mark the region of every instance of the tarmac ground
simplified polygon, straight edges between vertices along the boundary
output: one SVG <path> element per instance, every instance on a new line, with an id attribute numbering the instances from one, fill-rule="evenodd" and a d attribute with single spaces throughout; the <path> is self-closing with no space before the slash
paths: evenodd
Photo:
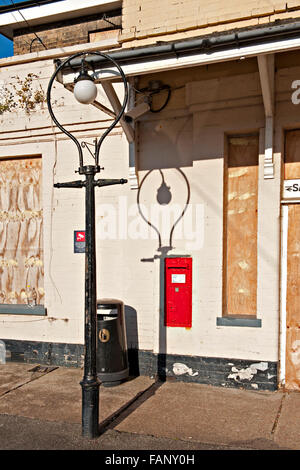
<path id="1" fill-rule="evenodd" d="M 300 393 L 280 390 L 274 392 L 216 387 L 173 380 L 162 382 L 143 376 L 132 378 L 115 387 L 100 386 L 99 412 L 99 437 L 92 439 L 81 437 L 81 382 L 83 373 L 81 369 L 46 366 L 35 364 L 9 362 L 0 366 L 0 450 L 83 450 L 120 451 L 182 451 L 187 452 L 213 450 L 221 451 L 254 450 L 300 450 Z"/>

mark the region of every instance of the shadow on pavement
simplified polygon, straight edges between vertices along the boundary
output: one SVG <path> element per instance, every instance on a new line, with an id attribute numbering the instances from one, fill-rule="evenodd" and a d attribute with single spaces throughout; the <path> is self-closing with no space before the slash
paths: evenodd
<path id="1" fill-rule="evenodd" d="M 145 390 L 141 392 L 118 410 L 104 420 L 99 424 L 99 434 L 100 436 L 108 430 L 114 429 L 117 426 L 132 413 L 150 398 L 156 393 L 156 392 L 166 381 L 158 379 L 152 385 Z"/>

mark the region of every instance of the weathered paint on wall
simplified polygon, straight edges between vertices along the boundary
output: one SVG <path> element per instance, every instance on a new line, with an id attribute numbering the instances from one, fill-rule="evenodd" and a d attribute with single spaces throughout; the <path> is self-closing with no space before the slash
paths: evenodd
<path id="1" fill-rule="evenodd" d="M 164 354 L 156 354 L 151 351 L 139 350 L 133 348 L 128 350 L 130 376 L 141 375 L 171 377 L 177 380 L 196 383 L 202 383 L 216 386 L 266 390 L 277 390 L 277 362 L 254 363 L 246 360 L 222 358 Z M 52 343 L 44 342 L 25 341 L 5 340 L 6 355 L 7 361 L 34 363 L 39 362 L 46 365 L 69 367 L 82 367 L 84 359 L 84 347 L 80 344 Z M 241 372 L 241 377 L 233 373 L 234 369 Z M 249 371 L 253 373 L 245 373 L 241 371 Z"/>

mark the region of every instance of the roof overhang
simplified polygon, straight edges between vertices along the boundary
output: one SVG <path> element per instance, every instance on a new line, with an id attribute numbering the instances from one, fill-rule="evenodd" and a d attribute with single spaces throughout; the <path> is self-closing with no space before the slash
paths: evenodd
<path id="1" fill-rule="evenodd" d="M 84 0 L 84 2 L 80 2 L 77 0 L 59 0 L 45 3 L 39 3 L 32 6 L 27 6 L 22 8 L 22 4 L 16 4 L 16 8 L 12 11 L 2 12 L 0 10 L 0 33 L 12 40 L 14 30 L 22 28 L 28 28 L 28 24 L 31 26 L 37 26 L 64 20 L 78 18 L 112 10 L 119 8 L 121 8 L 122 2 L 121 0 Z"/>
<path id="2" fill-rule="evenodd" d="M 162 42 L 145 47 L 137 47 L 132 49 L 118 48 L 118 41 L 104 40 L 97 43 L 89 43 L 13 56 L 8 58 L 0 59 L 0 66 L 10 66 L 52 59 L 62 61 L 79 52 L 87 52 L 85 60 L 91 64 L 95 71 L 101 75 L 102 71 L 110 79 L 116 76 L 110 64 L 106 63 L 100 56 L 93 55 L 93 51 L 102 51 L 109 55 L 121 65 L 124 72 L 127 76 L 141 75 L 150 73 L 209 64 L 254 57 L 261 55 L 292 51 L 300 48 L 300 21 L 287 23 L 274 24 L 267 27 L 248 30 L 241 30 L 237 32 L 193 38 L 188 40 L 173 42 Z M 81 58 L 75 58 L 70 62 L 71 67 L 64 67 L 64 81 L 71 82 L 73 73 L 81 67 Z"/>
<path id="3" fill-rule="evenodd" d="M 131 49 L 120 49 L 107 53 L 119 63 L 127 76 L 131 76 L 190 67 L 240 59 L 262 55 L 296 50 L 300 48 L 300 22 L 292 22 L 263 28 L 259 28 L 206 37 L 202 37 L 170 43 L 160 43 L 150 46 Z M 115 74 L 110 64 L 103 58 L 96 55 L 90 54 L 85 57 L 85 61 L 89 63 L 96 73 L 100 80 L 106 77 L 112 78 Z M 70 67 L 65 67 L 66 80 L 69 81 L 81 64 L 81 58 L 75 58 L 70 61 Z"/>

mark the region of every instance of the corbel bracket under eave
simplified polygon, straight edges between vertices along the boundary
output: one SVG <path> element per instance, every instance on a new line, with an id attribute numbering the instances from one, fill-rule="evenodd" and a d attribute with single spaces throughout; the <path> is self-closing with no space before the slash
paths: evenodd
<path id="1" fill-rule="evenodd" d="M 275 77 L 274 58 L 274 54 L 270 54 L 268 55 L 261 55 L 257 56 L 260 80 L 265 113 L 265 136 L 264 179 L 273 179 L 274 177 L 273 145 L 274 123 L 275 93 L 274 91 L 275 87 Z"/>
<path id="2" fill-rule="evenodd" d="M 135 133 L 135 129 L 132 125 L 121 118 L 120 123 L 126 136 L 127 140 L 129 144 L 129 181 L 131 189 L 138 189 L 138 181 L 136 169 L 136 156 Z M 102 81 L 101 84 L 109 100 L 116 115 L 120 112 L 121 106 L 119 99 L 111 82 L 109 81 Z M 132 106 L 132 101 L 134 101 L 134 97 L 132 95 L 134 89 L 130 86 L 129 93 L 129 100 L 128 105 L 130 109 Z"/>
<path id="3" fill-rule="evenodd" d="M 131 189 L 138 189 L 139 187 L 138 175 L 137 166 L 137 146 L 134 140 L 133 142 L 129 144 L 129 181 Z M 134 77 L 129 77 L 129 90 L 128 109 L 132 109 L 134 107 L 136 99 L 136 94 L 135 89 L 138 79 Z M 133 120 L 132 125 L 135 137 L 137 135 L 136 126 Z"/>
<path id="4" fill-rule="evenodd" d="M 122 107 L 118 97 L 114 88 L 111 82 L 109 81 L 102 81 L 101 83 L 102 87 L 104 90 L 116 115 L 118 115 Z M 120 119 L 120 123 L 126 136 L 129 143 L 133 143 L 134 141 L 134 130 L 129 123 L 126 122 L 123 117 Z"/>

